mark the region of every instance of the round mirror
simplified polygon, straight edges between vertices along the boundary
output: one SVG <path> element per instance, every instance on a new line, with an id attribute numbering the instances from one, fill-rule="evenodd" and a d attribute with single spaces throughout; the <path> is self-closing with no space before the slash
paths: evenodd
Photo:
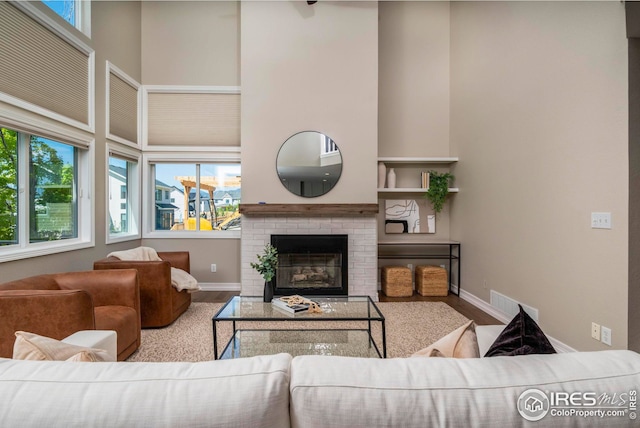
<path id="1" fill-rule="evenodd" d="M 293 135 L 286 140 L 281 147 L 277 156 L 276 169 L 281 182 L 290 192 L 303 197 L 316 197 L 324 195 L 332 189 L 339 180 L 342 169 L 342 159 L 341 154 L 335 142 L 329 137 L 319 132 L 313 131 L 304 131 Z"/>

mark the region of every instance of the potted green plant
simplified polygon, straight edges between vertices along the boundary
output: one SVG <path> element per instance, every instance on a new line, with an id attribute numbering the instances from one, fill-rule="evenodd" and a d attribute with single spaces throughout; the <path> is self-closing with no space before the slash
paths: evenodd
<path id="1" fill-rule="evenodd" d="M 257 255 L 258 263 L 252 262 L 249 265 L 258 272 L 259 272 L 265 281 L 263 296 L 264 302 L 269 302 L 273 299 L 274 289 L 272 281 L 275 275 L 278 264 L 277 249 L 269 243 L 266 244 L 262 255 Z"/>
<path id="2" fill-rule="evenodd" d="M 450 173 L 441 173 L 431 170 L 429 173 L 429 187 L 425 195 L 432 205 L 435 213 L 441 212 L 448 193 L 450 180 L 454 180 L 454 176 Z"/>

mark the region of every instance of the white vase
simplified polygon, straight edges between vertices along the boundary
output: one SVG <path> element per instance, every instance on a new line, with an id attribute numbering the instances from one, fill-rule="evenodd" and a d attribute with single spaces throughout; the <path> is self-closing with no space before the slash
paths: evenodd
<path id="1" fill-rule="evenodd" d="M 383 188 L 385 187 L 386 173 L 386 166 L 383 162 L 379 162 L 378 165 L 378 188 Z"/>
<path id="2" fill-rule="evenodd" d="M 394 169 L 395 168 L 390 168 L 387 177 L 387 188 L 389 188 L 391 189 L 396 187 L 396 175 Z"/>

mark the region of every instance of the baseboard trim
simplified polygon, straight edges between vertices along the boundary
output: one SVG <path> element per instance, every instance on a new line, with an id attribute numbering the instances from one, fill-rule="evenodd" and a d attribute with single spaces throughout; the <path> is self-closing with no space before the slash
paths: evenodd
<path id="1" fill-rule="evenodd" d="M 199 283 L 201 291 L 241 291 L 241 283 Z"/>
<path id="2" fill-rule="evenodd" d="M 510 322 L 511 318 L 503 312 L 496 309 L 487 302 L 464 290 L 460 290 L 460 298 L 475 306 L 489 315 L 506 324 Z M 554 338 L 547 335 L 547 337 L 558 353 L 574 352 L 578 352 L 577 350 Z"/>
<path id="3" fill-rule="evenodd" d="M 483 300 L 463 289 L 460 293 L 459 297 L 464 300 L 480 309 L 484 312 L 496 319 L 505 324 L 509 323 L 512 320 L 506 314 L 498 310 L 492 306 L 487 302 Z"/>

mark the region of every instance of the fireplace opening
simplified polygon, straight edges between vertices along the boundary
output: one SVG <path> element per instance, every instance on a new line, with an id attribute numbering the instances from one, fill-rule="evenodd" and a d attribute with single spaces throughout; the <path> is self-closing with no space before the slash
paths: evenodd
<path id="1" fill-rule="evenodd" d="M 308 295 L 348 295 L 348 262 L 347 253 L 348 239 L 347 235 L 271 235 L 271 244 L 278 249 L 278 267 L 275 277 L 274 295 L 289 295 L 293 294 Z"/>

